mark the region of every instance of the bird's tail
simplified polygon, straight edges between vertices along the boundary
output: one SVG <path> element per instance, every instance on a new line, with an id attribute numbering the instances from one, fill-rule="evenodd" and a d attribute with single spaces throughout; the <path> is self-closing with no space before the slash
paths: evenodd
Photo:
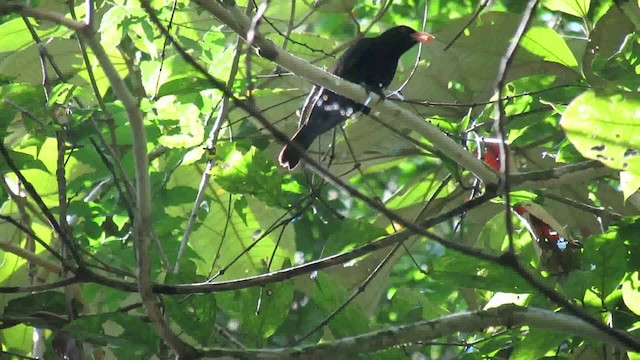
<path id="1" fill-rule="evenodd" d="M 308 149 L 314 141 L 315 137 L 309 127 L 303 126 L 293 135 L 288 144 L 285 145 L 279 155 L 279 161 L 280 165 L 291 170 L 295 168 L 298 164 L 300 162 L 302 150 L 299 150 L 291 144 L 296 144 L 304 150 Z"/>

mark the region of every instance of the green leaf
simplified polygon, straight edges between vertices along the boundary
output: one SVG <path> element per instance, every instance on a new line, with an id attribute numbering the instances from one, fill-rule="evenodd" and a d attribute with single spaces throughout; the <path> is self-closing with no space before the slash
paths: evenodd
<path id="1" fill-rule="evenodd" d="M 332 320 L 328 324 L 335 337 L 344 337 L 368 331 L 370 329 L 368 316 L 362 310 L 358 305 L 352 302 L 334 316 Z M 342 304 L 350 294 L 349 294 L 329 276 L 319 271 L 315 280 L 315 288 L 313 294 L 312 299 L 324 312 L 326 317 L 330 314 Z"/>
<path id="2" fill-rule="evenodd" d="M 273 257 L 272 270 L 281 269 L 287 258 L 292 258 L 296 248 L 293 228 L 287 227 L 284 232 L 276 231 L 264 234 L 275 222 L 281 221 L 285 211 L 270 207 L 252 196 L 245 196 L 248 204 L 243 213 L 247 219 L 241 219 L 233 208 L 229 209 L 229 193 L 217 185 L 214 179 L 209 186 L 203 202 L 200 206 L 203 216 L 198 217 L 197 225 L 190 238 L 189 245 L 196 254 L 200 254 L 201 258 L 194 260 L 198 267 L 198 274 L 210 276 L 212 270 L 214 275 L 218 270 L 224 269 L 224 274 L 220 274 L 219 280 L 229 280 L 264 273 L 268 261 Z M 158 209 L 156 227 L 164 224 L 169 216 L 178 218 L 180 222 L 174 229 L 167 228 L 174 238 L 177 231 L 181 234 L 181 227 L 186 225 L 186 219 L 194 204 L 183 204 L 183 205 L 167 207 Z M 195 188 L 199 183 L 193 181 L 201 177 L 200 171 L 195 166 L 180 166 L 173 173 L 167 187 L 178 186 L 190 186 Z"/>
<path id="3" fill-rule="evenodd" d="M 562 288 L 569 298 L 578 300 L 580 302 L 584 301 L 585 293 L 592 283 L 592 279 L 590 271 L 586 270 L 577 270 L 569 273 L 566 280 L 562 283 Z"/>
<path id="4" fill-rule="evenodd" d="M 14 162 L 18 169 L 22 170 L 33 169 L 41 170 L 45 172 L 49 172 L 47 168 L 44 163 L 40 160 L 29 154 L 21 152 L 17 152 L 9 150 L 9 156 Z M 4 173 L 10 171 L 8 164 L 3 160 L 0 164 L 0 173 Z"/>
<path id="5" fill-rule="evenodd" d="M 174 96 L 167 96 L 157 100 L 155 108 L 157 112 L 153 118 L 164 128 L 165 132 L 158 140 L 159 143 L 169 148 L 187 148 L 197 146 L 203 143 L 204 139 L 204 127 L 199 108 L 193 104 L 180 104 Z M 174 126 L 177 121 L 178 126 Z"/>
<path id="6" fill-rule="evenodd" d="M 183 204 L 193 204 L 197 196 L 197 190 L 193 187 L 178 185 L 179 186 L 174 186 L 168 189 L 163 189 L 158 193 L 156 202 L 157 201 L 163 206 L 175 206 Z"/>
<path id="7" fill-rule="evenodd" d="M 520 15 L 514 13 L 490 11 L 482 14 L 468 27 L 469 17 L 463 17 L 448 21 L 446 25 L 436 33 L 438 41 L 426 48 L 430 66 L 420 67 L 402 94 L 409 99 L 426 99 L 445 102 L 472 103 L 488 101 L 494 95 L 490 88 L 481 84 L 488 84 L 496 80 L 498 65 L 512 36 L 520 20 Z M 528 51 L 518 51 L 509 70 L 508 82 L 524 77 L 543 74 L 556 77 L 556 81 L 563 83 L 575 80 L 579 74 L 573 69 L 555 62 L 546 61 Z M 454 112 L 434 107 L 420 110 L 425 117 L 455 113 L 457 118 L 461 118 L 468 112 L 465 107 Z M 461 29 L 466 27 L 466 30 L 447 51 L 442 51 L 449 39 L 453 39 Z M 452 91 L 451 86 L 457 83 L 462 85 L 462 91 Z"/>
<path id="8" fill-rule="evenodd" d="M 26 315 L 30 315 L 36 312 L 43 311 L 49 312 L 53 314 L 63 315 L 67 312 L 65 293 L 54 291 L 46 291 L 25 296 L 9 301 L 4 310 L 4 315 L 21 316 Z"/>
<path id="9" fill-rule="evenodd" d="M 546 27 L 533 27 L 528 30 L 521 42 L 521 46 L 530 52 L 541 57 L 545 60 L 559 63 L 569 67 L 577 69 L 578 65 L 577 60 L 562 37 L 557 32 L 550 28 Z"/>
<path id="10" fill-rule="evenodd" d="M 624 301 L 625 305 L 634 313 L 640 317 L 640 281 L 639 274 L 636 270 L 623 284 L 622 289 L 622 294 Z"/>
<path id="11" fill-rule="evenodd" d="M 586 241 L 584 247 L 583 261 L 593 267 L 590 273 L 592 277 L 592 287 L 597 290 L 597 294 L 600 300 L 603 300 L 616 289 L 621 282 L 628 268 L 626 257 L 627 250 L 618 231 L 617 227 L 603 234 L 593 236 Z"/>
<path id="12" fill-rule="evenodd" d="M 0 39 L 10 39 L 10 41 L 0 41 L 0 53 L 24 50 L 30 46 L 35 46 L 33 38 L 22 17 L 18 17 L 16 18 L 5 22 L 0 25 Z M 57 38 L 67 36 L 73 33 L 72 30 L 60 25 L 61 26 L 54 26 L 46 29 L 38 28 L 38 35 L 42 38 Z"/>
<path id="13" fill-rule="evenodd" d="M 142 318 L 122 313 L 117 312 L 113 313 L 103 313 L 95 315 L 83 316 L 75 320 L 62 329 L 70 332 L 78 341 L 87 341 L 96 344 L 107 344 L 122 348 L 133 347 L 136 353 L 142 355 L 150 355 L 156 352 L 159 339 L 155 330 L 146 322 Z"/>
<path id="14" fill-rule="evenodd" d="M 238 197 L 234 202 L 234 208 L 235 212 L 241 219 L 246 226 L 247 224 L 247 213 L 249 212 L 247 199 L 243 196 Z"/>
<path id="15" fill-rule="evenodd" d="M 596 57 L 609 58 L 620 50 L 621 45 L 627 36 L 632 33 L 635 29 L 633 24 L 625 14 L 621 12 L 618 6 L 613 5 L 609 9 L 606 14 L 601 17 L 595 25 L 594 29 L 589 35 L 589 47 L 596 49 Z"/>
<path id="16" fill-rule="evenodd" d="M 329 253 L 336 253 L 348 250 L 350 248 L 370 242 L 381 236 L 387 235 L 385 231 L 379 227 L 364 221 L 358 220 L 346 219 L 339 223 L 339 228 L 330 235 L 325 246 L 325 250 Z"/>
<path id="17" fill-rule="evenodd" d="M 392 302 L 392 309 L 400 318 L 397 320 L 404 321 L 416 321 L 415 315 L 420 314 L 422 320 L 429 320 L 441 316 L 447 315 L 448 311 L 440 304 L 434 301 L 426 294 L 415 289 L 401 288 L 393 295 Z"/>
<path id="18" fill-rule="evenodd" d="M 558 348 L 565 339 L 566 334 L 560 332 L 550 331 L 549 329 L 531 328 L 530 327 L 528 335 L 514 345 L 514 351 L 510 357 L 514 359 L 539 359 L 543 357 L 548 350 Z"/>
<path id="19" fill-rule="evenodd" d="M 560 163 L 565 163 L 570 164 L 575 163 L 586 160 L 584 157 L 575 147 L 569 140 L 565 139 L 559 144 L 559 149 L 557 153 L 557 161 Z"/>
<path id="20" fill-rule="evenodd" d="M 320 7 L 320 11 L 324 12 L 343 13 L 350 13 L 353 8 L 356 4 L 356 0 L 331 0 L 327 1 L 324 1 Z"/>
<path id="21" fill-rule="evenodd" d="M 219 164 L 218 172 L 215 175 L 215 181 L 223 188 L 231 193 L 240 194 L 250 194 L 264 201 L 271 206 L 284 208 L 288 207 L 287 192 L 284 191 L 282 187 L 284 183 L 289 182 L 284 178 L 278 175 L 278 169 L 272 161 L 266 158 L 264 154 L 254 147 L 244 154 L 237 150 L 227 147 L 227 151 L 221 147 L 221 156 L 225 156 L 224 161 Z"/>
<path id="22" fill-rule="evenodd" d="M 115 5 L 106 12 L 102 18 L 98 32 L 101 33 L 101 43 L 105 50 L 111 50 L 120 44 L 123 36 L 123 31 L 122 22 L 129 17 L 127 7 L 123 5 Z"/>
<path id="23" fill-rule="evenodd" d="M 274 335 L 276 331 L 279 327 L 286 319 L 293 300 L 294 289 L 292 281 L 282 282 L 271 284 L 261 289 L 257 288 L 248 289 L 243 291 L 242 300 L 242 321 L 244 329 L 249 333 L 260 338 L 266 339 Z"/>
<path id="24" fill-rule="evenodd" d="M 108 59 L 114 66 L 118 74 L 122 78 L 127 78 L 129 70 L 127 66 L 128 61 L 120 51 L 110 51 L 108 54 Z M 93 80 L 94 78 L 99 93 L 104 97 L 111 86 L 111 84 L 103 69 L 99 66 L 95 66 L 92 70 Z M 75 76 L 69 80 L 69 83 L 84 83 L 82 84 L 90 83 L 92 80 L 89 73 L 86 68 L 87 67 L 82 66 L 80 71 Z M 93 53 L 89 49 L 88 52 L 89 59 L 91 64 L 98 64 L 99 62 Z M 76 40 L 74 41 L 74 51 L 77 46 Z M 75 50 L 72 54 L 75 56 Z"/>
<path id="25" fill-rule="evenodd" d="M 35 116 L 44 121 L 48 116 L 47 109 L 45 105 L 44 91 L 42 86 L 29 84 L 15 83 L 0 86 L 0 98 L 4 100 L 0 104 L 0 135 L 4 137 L 9 126 L 15 120 L 23 118 L 27 128 L 34 128 L 34 123 L 39 127 L 41 126 L 31 119 L 21 114 L 21 110 L 25 109 L 29 111 Z M 8 101 L 12 102 L 9 105 Z"/>
<path id="26" fill-rule="evenodd" d="M 625 171 L 620 171 L 620 186 L 624 196 L 625 201 L 632 195 L 640 188 L 640 175 L 631 172 Z"/>
<path id="27" fill-rule="evenodd" d="M 600 161 L 612 168 L 631 172 L 640 176 L 640 139 L 637 135 L 640 129 L 640 94 L 627 92 L 608 95 L 598 95 L 592 91 L 588 91 L 573 100 L 562 115 L 561 124 L 569 139 L 582 155 L 588 158 Z"/>
<path id="28" fill-rule="evenodd" d="M 210 89 L 211 85 L 208 80 L 204 79 L 201 74 L 196 71 L 179 56 L 171 56 L 163 62 L 152 60 L 142 62 L 140 66 L 141 67 L 142 79 L 146 93 L 150 95 L 155 94 L 159 98 L 172 95 L 177 96 L 187 94 L 198 94 L 201 90 Z M 217 63 L 218 66 L 223 66 L 223 63 Z"/>
<path id="29" fill-rule="evenodd" d="M 433 280 L 459 288 L 467 287 L 513 293 L 537 293 L 535 289 L 512 270 L 491 262 L 481 261 L 462 254 L 453 254 L 443 256 L 435 260 L 428 274 Z"/>
<path id="30" fill-rule="evenodd" d="M 572 15 L 579 17 L 585 17 L 589 10 L 591 0 L 545 0 L 542 4 L 551 10 L 563 12 L 567 14 Z"/>
<path id="31" fill-rule="evenodd" d="M 185 333 L 195 339 L 203 346 L 208 344 L 215 333 L 213 330 L 215 323 L 217 309 L 215 296 L 212 294 L 193 294 L 182 299 L 175 297 L 166 297 L 164 303 L 172 320 L 176 322 Z"/>

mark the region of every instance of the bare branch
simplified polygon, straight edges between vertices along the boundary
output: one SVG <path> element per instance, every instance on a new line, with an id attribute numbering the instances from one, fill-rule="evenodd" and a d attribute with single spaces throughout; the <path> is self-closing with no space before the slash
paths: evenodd
<path id="1" fill-rule="evenodd" d="M 205 351 L 205 356 L 216 357 L 228 356 L 235 357 L 246 357 L 266 359 L 324 359 L 331 358 L 338 354 L 345 356 L 374 352 L 405 344 L 418 343 L 459 333 L 473 333 L 481 329 L 496 327 L 516 328 L 522 326 L 553 330 L 573 334 L 607 344 L 613 343 L 623 348 L 627 348 L 625 344 L 596 330 L 585 322 L 577 318 L 552 311 L 536 308 L 524 308 L 514 305 L 504 305 L 498 308 L 455 314 L 428 321 L 421 321 L 324 343 L 292 348 L 284 348 L 265 350 L 259 350 L 213 349 Z"/>

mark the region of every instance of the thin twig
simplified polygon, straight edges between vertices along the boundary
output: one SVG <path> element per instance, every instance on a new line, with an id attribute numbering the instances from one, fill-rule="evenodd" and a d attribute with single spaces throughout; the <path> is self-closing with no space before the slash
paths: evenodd
<path id="1" fill-rule="evenodd" d="M 478 17 L 480 14 L 488 4 L 490 0 L 484 0 L 477 9 L 467 23 L 445 47 L 443 51 L 447 51 L 454 43 Z"/>
<path id="2" fill-rule="evenodd" d="M 163 47 L 160 56 L 160 63 L 158 71 L 158 74 L 156 78 L 156 82 L 154 90 L 154 93 L 151 97 L 152 100 L 156 99 L 159 90 L 161 77 L 166 56 L 166 49 L 170 41 L 169 38 L 165 38 L 163 43 Z M 174 0 L 171 11 L 168 24 L 166 28 L 168 32 L 171 32 L 173 24 L 173 21 L 177 7 L 178 0 Z"/>
<path id="3" fill-rule="evenodd" d="M 390 97 L 396 95 L 400 96 L 401 92 L 404 88 L 409 82 L 417 70 L 420 62 L 424 43 L 420 42 L 418 44 L 418 51 L 413 67 L 411 71 L 404 81 L 397 89 L 392 92 L 386 97 Z M 429 3 L 425 1 L 421 31 L 425 31 L 428 14 L 428 7 Z"/>
<path id="4" fill-rule="evenodd" d="M 515 255 L 515 248 L 513 236 L 513 223 L 510 199 L 510 155 L 507 143 L 507 136 L 505 126 L 507 115 L 502 101 L 497 102 L 499 115 L 496 126 L 496 130 L 500 143 L 500 171 L 503 175 L 503 183 L 505 199 L 505 210 L 506 224 L 509 246 L 509 252 Z M 502 97 L 502 92 L 506 82 L 507 74 L 510 65 L 513 60 L 516 50 L 532 19 L 538 0 L 530 0 L 525 8 L 524 13 L 520 21 L 513 38 L 508 47 L 499 64 L 498 71 L 498 77 L 494 87 L 494 90 L 500 100 Z"/>
<path id="5" fill-rule="evenodd" d="M 254 86 L 252 78 L 252 54 L 253 49 L 252 48 L 257 31 L 260 21 L 264 16 L 270 4 L 270 0 L 264 0 L 260 5 L 256 7 L 255 15 L 251 19 L 250 26 L 246 34 L 247 46 L 247 52 L 245 58 L 245 62 L 246 82 L 247 90 L 246 92 L 249 99 L 252 99 L 253 95 Z"/>
<path id="6" fill-rule="evenodd" d="M 177 274 L 179 270 L 179 262 L 187 246 L 196 217 L 204 196 L 205 192 L 209 185 L 212 171 L 216 164 L 215 158 L 216 152 L 216 148 L 220 132 L 229 112 L 229 98 L 223 94 L 222 100 L 217 117 L 213 125 L 206 143 L 206 147 L 209 154 L 204 172 L 203 172 L 194 204 L 186 225 L 178 252 L 175 265 L 173 270 Z M 240 56 L 242 53 L 242 42 L 239 36 L 235 46 L 235 52 L 226 86 L 231 87 L 235 80 L 238 71 Z M 224 236 L 220 241 L 218 251 L 220 250 L 224 241 Z M 229 220 L 230 213 L 227 216 L 227 225 Z M 212 265 L 212 269 L 215 264 L 217 257 Z M 226 232 L 226 224 L 225 226 L 225 234 Z"/>
<path id="7" fill-rule="evenodd" d="M 587 204 L 565 197 L 556 195 L 547 191 L 546 190 L 543 194 L 545 198 L 549 198 L 550 199 L 573 207 L 577 209 L 591 213 L 599 217 L 606 218 L 610 218 L 616 221 L 620 221 L 623 217 L 622 215 L 608 210 L 601 206 L 595 206 Z"/>

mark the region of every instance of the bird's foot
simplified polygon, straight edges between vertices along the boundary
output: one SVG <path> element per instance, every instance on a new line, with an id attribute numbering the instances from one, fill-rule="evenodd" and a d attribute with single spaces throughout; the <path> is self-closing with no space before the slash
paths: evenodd
<path id="1" fill-rule="evenodd" d="M 394 96 L 398 98 L 399 100 L 404 101 L 405 99 L 404 95 L 402 94 L 400 90 L 396 90 L 387 96 L 387 98 L 390 98 Z"/>
<path id="2" fill-rule="evenodd" d="M 362 111 L 363 113 L 368 115 L 371 111 L 371 109 L 367 106 L 371 103 L 372 99 L 372 95 L 375 94 L 379 96 L 380 98 L 378 101 L 378 103 L 384 100 L 386 96 L 385 95 L 381 87 L 372 87 L 365 84 L 361 84 L 367 91 L 368 96 L 363 105 L 364 105 L 364 109 Z"/>

